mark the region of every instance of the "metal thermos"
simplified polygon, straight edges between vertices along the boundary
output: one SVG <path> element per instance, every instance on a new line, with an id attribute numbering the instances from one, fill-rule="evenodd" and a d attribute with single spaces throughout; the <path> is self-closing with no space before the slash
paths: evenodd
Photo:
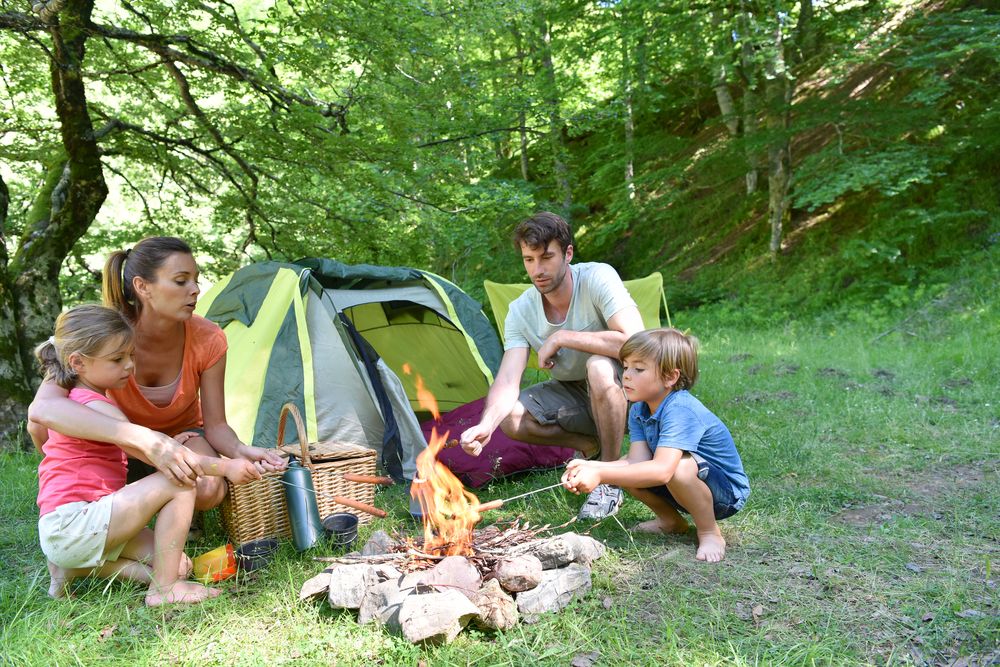
<path id="1" fill-rule="evenodd" d="M 295 457 L 290 457 L 287 468 L 282 477 L 285 484 L 285 492 L 294 546 L 299 551 L 303 551 L 313 546 L 323 534 L 323 529 L 318 508 L 310 470 L 302 466 Z"/>

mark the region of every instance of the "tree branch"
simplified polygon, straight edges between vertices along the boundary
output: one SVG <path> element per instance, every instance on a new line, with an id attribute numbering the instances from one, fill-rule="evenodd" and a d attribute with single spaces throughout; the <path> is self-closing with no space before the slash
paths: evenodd
<path id="1" fill-rule="evenodd" d="M 342 104 L 300 95 L 278 84 L 262 80 L 255 71 L 202 47 L 191 37 L 183 34 L 167 35 L 152 33 L 145 34 L 118 27 L 91 23 L 89 27 L 91 33 L 111 39 L 131 42 L 156 53 L 166 60 L 183 63 L 197 69 L 206 70 L 246 82 L 253 89 L 266 96 L 279 106 L 286 108 L 293 103 L 314 109 L 325 117 L 339 117 L 346 113 L 346 107 Z M 180 50 L 175 46 L 183 46 L 185 50 Z"/>
<path id="2" fill-rule="evenodd" d="M 458 142 L 491 134 L 502 133 L 524 132 L 544 137 L 546 133 L 530 128 L 516 126 L 514 127 L 490 129 L 466 135 L 427 142 L 417 145 L 418 148 L 425 148 L 448 143 Z"/>

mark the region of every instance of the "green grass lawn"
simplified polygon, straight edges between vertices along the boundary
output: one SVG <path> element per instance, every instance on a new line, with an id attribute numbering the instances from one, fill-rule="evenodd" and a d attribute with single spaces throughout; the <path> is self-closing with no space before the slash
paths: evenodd
<path id="1" fill-rule="evenodd" d="M 0 454 L 0 556 L 0 664 L 182 664 L 571 665 L 739 664 L 996 664 L 1000 659 L 997 563 L 1000 559 L 1000 487 L 997 483 L 1000 448 L 1000 320 L 991 287 L 965 288 L 960 284 L 914 305 L 887 311 L 876 304 L 806 321 L 770 321 L 761 313 L 750 321 L 726 305 L 675 317 L 702 340 L 701 379 L 693 391 L 732 428 L 754 489 L 747 508 L 721 525 L 730 547 L 725 562 L 715 565 L 696 562 L 690 537 L 631 536 L 625 527 L 650 516 L 638 502 L 627 502 L 619 515 L 592 527 L 591 534 L 609 544 L 609 555 L 595 564 L 593 591 L 562 612 L 495 636 L 467 629 L 448 647 L 414 647 L 377 627 L 356 625 L 353 615 L 296 600 L 300 584 L 323 567 L 285 543 L 276 561 L 258 576 L 222 583 L 223 596 L 201 606 L 145 609 L 141 587 L 98 581 L 81 582 L 72 601 L 51 601 L 45 595 L 47 575 L 36 532 L 36 456 Z M 491 521 L 520 515 L 532 523 L 561 523 L 573 517 L 582 499 L 558 490 L 513 503 L 490 516 Z M 403 489 L 389 489 L 375 500 L 392 514 L 363 528 L 412 531 Z M 558 481 L 554 471 L 519 478 L 482 490 L 482 499 L 500 498 Z M 206 536 L 190 546 L 193 556 L 225 542 L 216 518 L 209 514 Z"/>

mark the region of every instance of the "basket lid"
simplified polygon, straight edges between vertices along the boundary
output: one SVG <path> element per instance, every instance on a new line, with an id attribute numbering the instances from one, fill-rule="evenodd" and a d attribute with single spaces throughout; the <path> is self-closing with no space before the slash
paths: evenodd
<path id="1" fill-rule="evenodd" d="M 320 461 L 338 460 L 365 457 L 375 458 L 376 454 L 375 450 L 352 443 L 339 442 L 330 440 L 310 443 L 306 446 L 310 459 L 315 462 Z M 280 449 L 284 453 L 296 456 L 301 456 L 301 447 L 297 442 L 284 444 Z"/>

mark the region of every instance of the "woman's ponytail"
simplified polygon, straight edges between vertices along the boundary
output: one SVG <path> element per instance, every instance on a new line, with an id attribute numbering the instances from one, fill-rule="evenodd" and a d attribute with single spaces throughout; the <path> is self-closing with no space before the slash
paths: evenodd
<path id="1" fill-rule="evenodd" d="M 104 267 L 102 281 L 102 299 L 105 306 L 113 308 L 124 314 L 131 321 L 135 321 L 137 314 L 131 294 L 132 290 L 131 285 L 125 280 L 125 264 L 130 252 L 119 250 L 113 252 L 108 258 Z"/>

